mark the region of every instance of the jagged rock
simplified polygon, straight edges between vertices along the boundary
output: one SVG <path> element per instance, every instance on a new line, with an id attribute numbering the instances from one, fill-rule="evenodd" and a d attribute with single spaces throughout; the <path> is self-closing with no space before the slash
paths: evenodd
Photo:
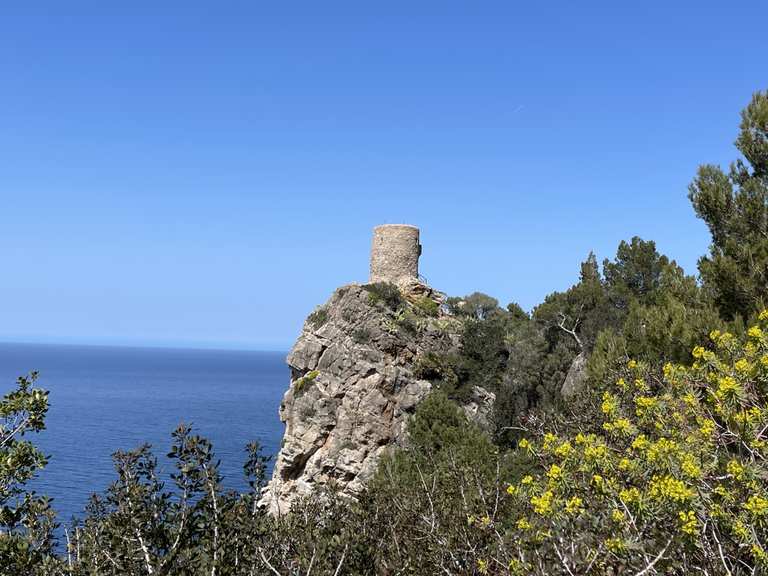
<path id="1" fill-rule="evenodd" d="M 570 366 L 561 389 L 561 394 L 564 399 L 571 398 L 583 390 L 587 375 L 587 359 L 585 354 L 582 352 L 575 357 Z"/>
<path id="2" fill-rule="evenodd" d="M 492 415 L 496 397 L 494 393 L 490 392 L 479 386 L 473 386 L 472 393 L 468 402 L 462 405 L 462 409 L 469 420 L 477 424 L 485 431 L 491 431 L 492 427 Z"/>
<path id="3" fill-rule="evenodd" d="M 308 317 L 301 334 L 287 358 L 291 371 L 291 383 L 280 406 L 280 418 L 286 425 L 282 447 L 277 458 L 271 481 L 265 489 L 261 501 L 273 514 L 286 513 L 295 499 L 312 493 L 320 487 L 334 485 L 343 494 L 354 497 L 374 473 L 380 457 L 389 446 L 404 444 L 406 420 L 430 391 L 431 384 L 414 376 L 413 366 L 419 355 L 429 351 L 445 351 L 457 346 L 457 320 L 437 312 L 437 317 L 419 313 L 416 306 L 394 309 L 369 286 L 349 285 L 336 290 L 330 300 Z M 487 419 L 493 396 L 479 388 L 473 395 L 475 403 L 469 412 Z"/>
<path id="4" fill-rule="evenodd" d="M 431 300 L 441 306 L 446 300 L 446 295 L 438 291 L 417 279 L 404 279 L 399 282 L 398 285 L 405 299 L 412 303 L 425 298 Z"/>

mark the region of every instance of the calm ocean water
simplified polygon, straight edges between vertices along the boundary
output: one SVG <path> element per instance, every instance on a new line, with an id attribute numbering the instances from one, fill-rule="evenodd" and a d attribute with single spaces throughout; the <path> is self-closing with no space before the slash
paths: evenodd
<path id="1" fill-rule="evenodd" d="M 252 440 L 260 441 L 268 454 L 276 454 L 284 430 L 276 414 L 289 377 L 284 353 L 264 352 L 5 344 L 0 344 L 0 393 L 4 395 L 13 387 L 16 377 L 32 370 L 40 371 L 39 386 L 50 391 L 50 406 L 46 430 L 33 439 L 50 458 L 49 464 L 32 484 L 34 489 L 54 498 L 54 506 L 62 521 L 81 514 L 90 494 L 103 491 L 115 478 L 111 458 L 114 450 L 134 448 L 144 442 L 151 443 L 163 469 L 169 471 L 169 463 L 164 457 L 170 446 L 170 434 L 180 422 L 191 423 L 198 433 L 212 439 L 227 488 L 244 489 L 246 485 L 242 475 L 245 445 Z"/>

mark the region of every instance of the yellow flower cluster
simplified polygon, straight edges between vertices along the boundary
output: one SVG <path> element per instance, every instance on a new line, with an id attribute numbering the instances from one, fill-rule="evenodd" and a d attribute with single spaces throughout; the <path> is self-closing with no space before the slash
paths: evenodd
<path id="1" fill-rule="evenodd" d="M 573 449 L 572 444 L 568 441 L 566 441 L 561 444 L 555 449 L 555 455 L 561 458 L 567 458 L 571 454 Z"/>
<path id="2" fill-rule="evenodd" d="M 659 477 L 657 476 L 651 479 L 649 486 L 649 496 L 659 501 L 668 501 L 680 503 L 691 500 L 695 495 L 693 491 L 682 481 L 670 476 Z"/>
<path id="3" fill-rule="evenodd" d="M 737 381 L 731 376 L 726 376 L 718 379 L 718 386 L 715 395 L 718 400 L 725 401 L 734 399 L 741 392 L 741 387 Z"/>
<path id="4" fill-rule="evenodd" d="M 639 434 L 632 443 L 631 446 L 634 450 L 643 451 L 647 450 L 651 444 L 650 442 L 644 434 Z"/>
<path id="5" fill-rule="evenodd" d="M 733 459 L 728 462 L 726 469 L 727 473 L 732 477 L 737 480 L 743 480 L 745 473 L 745 468 L 738 460 Z"/>
<path id="6" fill-rule="evenodd" d="M 734 367 L 735 371 L 741 375 L 745 376 L 749 375 L 752 370 L 752 365 L 746 358 L 742 358 L 735 362 Z"/>
<path id="7" fill-rule="evenodd" d="M 611 416 L 615 414 L 617 410 L 618 406 L 618 401 L 616 397 L 612 394 L 606 390 L 603 395 L 601 409 L 604 414 Z"/>
<path id="8" fill-rule="evenodd" d="M 641 493 L 637 487 L 633 487 L 626 489 L 622 489 L 619 494 L 620 499 L 625 503 L 629 505 L 639 503 L 641 499 Z"/>
<path id="9" fill-rule="evenodd" d="M 589 445 L 584 448 L 584 456 L 587 461 L 591 463 L 596 463 L 602 460 L 607 456 L 608 452 L 606 446 L 602 444 L 597 445 Z"/>
<path id="10" fill-rule="evenodd" d="M 759 340 L 763 338 L 763 333 L 762 329 L 758 326 L 753 326 L 749 328 L 748 333 L 747 333 L 750 338 Z"/>
<path id="11" fill-rule="evenodd" d="M 751 548 L 751 552 L 753 556 L 758 562 L 760 565 L 764 566 L 768 565 L 768 554 L 763 547 L 755 543 Z"/>
<path id="12" fill-rule="evenodd" d="M 647 460 L 652 463 L 662 461 L 666 461 L 672 459 L 678 454 L 679 446 L 675 441 L 663 437 L 654 442 L 649 444 L 646 453 Z"/>
<path id="13" fill-rule="evenodd" d="M 557 442 L 558 441 L 557 436 L 551 433 L 547 433 L 544 435 L 542 449 L 546 451 L 551 451 Z"/>
<path id="14" fill-rule="evenodd" d="M 606 431 L 615 433 L 621 435 L 630 435 L 632 428 L 632 426 L 629 420 L 625 418 L 619 418 L 614 421 L 604 423 L 603 427 Z"/>
<path id="15" fill-rule="evenodd" d="M 691 510 L 679 512 L 679 518 L 681 525 L 680 527 L 681 531 L 689 535 L 696 535 L 698 532 L 698 522 L 696 518 L 695 512 Z"/>
<path id="16" fill-rule="evenodd" d="M 626 548 L 625 542 L 620 538 L 610 538 L 605 541 L 606 548 L 612 552 L 617 553 L 623 552 Z"/>
<path id="17" fill-rule="evenodd" d="M 520 530 L 530 530 L 532 527 L 530 523 L 527 519 L 523 518 L 516 523 L 516 527 Z"/>
<path id="18" fill-rule="evenodd" d="M 752 495 L 744 505 L 744 508 L 753 516 L 757 518 L 761 518 L 768 515 L 768 500 L 758 495 Z"/>
<path id="19" fill-rule="evenodd" d="M 734 335 L 728 332 L 722 332 L 718 330 L 715 330 L 710 333 L 710 340 L 716 345 L 718 349 L 726 349 L 732 345 L 733 345 L 736 339 Z"/>
<path id="20" fill-rule="evenodd" d="M 711 436 L 715 429 L 715 422 L 708 418 L 700 419 L 700 426 L 698 429 L 702 436 L 707 437 Z"/>
<path id="21" fill-rule="evenodd" d="M 682 454 L 681 463 L 681 468 L 684 475 L 689 478 L 694 479 L 699 479 L 702 475 L 702 470 L 694 455 L 689 453 Z"/>
<path id="22" fill-rule="evenodd" d="M 544 516 L 551 514 L 553 510 L 552 506 L 553 504 L 554 495 L 552 491 L 548 490 L 539 496 L 532 496 L 530 501 L 533 506 L 535 513 Z"/>
<path id="23" fill-rule="evenodd" d="M 711 343 L 693 348 L 693 366 L 667 363 L 659 373 L 643 363 L 629 362 L 611 383 L 594 398 L 602 421 L 597 429 L 552 434 L 521 440 L 518 448 L 537 464 L 539 471 L 506 488 L 512 502 L 521 509 L 516 522 L 520 538 L 539 543 L 563 523 L 582 522 L 584 513 L 609 520 L 598 524 L 605 554 L 627 552 L 647 531 L 671 529 L 679 540 L 709 538 L 710 527 L 726 533 L 723 542 L 738 542 L 741 551 L 751 552 L 752 561 L 768 568 L 768 555 L 764 547 L 768 537 L 768 332 L 768 310 L 760 315 L 761 326 L 752 326 L 743 337 L 714 330 L 710 335 Z"/>
<path id="24" fill-rule="evenodd" d="M 546 474 L 548 478 L 552 481 L 556 482 L 562 479 L 563 475 L 563 470 L 560 466 L 556 464 L 552 464 Z"/>
<path id="25" fill-rule="evenodd" d="M 636 413 L 637 417 L 643 417 L 654 411 L 659 406 L 659 402 L 658 398 L 653 397 L 641 396 L 635 397 Z"/>
<path id="26" fill-rule="evenodd" d="M 581 497 L 574 496 L 567 501 L 565 509 L 567 513 L 573 515 L 578 513 L 583 510 L 583 501 Z"/>

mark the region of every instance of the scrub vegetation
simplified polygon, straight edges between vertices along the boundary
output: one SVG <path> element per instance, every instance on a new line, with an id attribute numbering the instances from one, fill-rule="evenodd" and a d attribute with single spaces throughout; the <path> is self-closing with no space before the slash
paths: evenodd
<path id="1" fill-rule="evenodd" d="M 270 517 L 257 504 L 270 462 L 256 443 L 247 446 L 245 472 L 251 488 L 246 494 L 223 491 L 213 446 L 184 425 L 174 431 L 172 486 L 159 479 L 156 459 L 149 446 L 114 454 L 116 481 L 102 494 L 93 496 L 81 519 L 66 527 L 64 540 L 56 547 L 56 519 L 47 499 L 24 486 L 47 462 L 29 439 L 43 427 L 49 399 L 30 374 L 0 401 L 0 573 L 10 575 L 116 575 L 535 574 L 539 575 L 768 574 L 768 135 L 768 93 L 758 91 L 744 110 L 736 144 L 741 156 L 727 169 L 702 165 L 688 189 L 692 207 L 711 232 L 712 244 L 699 262 L 699 276 L 688 275 L 649 240 L 630 238 L 603 262 L 588 254 L 571 289 L 551 294 L 529 314 L 513 303 L 505 307 L 484 293 L 448 299 L 444 308 L 459 321 L 460 346 L 451 352 L 426 354 L 416 359 L 415 372 L 432 382 L 434 390 L 409 421 L 409 445 L 390 451 L 358 500 L 342 499 L 331 489 L 300 501 L 285 516 Z M 497 394 L 492 433 L 472 425 L 455 403 L 477 384 Z M 370 304 L 402 310 L 401 294 L 388 285 L 368 285 Z M 586 360 L 581 388 L 564 399 L 561 386 L 578 356 Z M 419 313 L 431 317 L 439 312 L 433 304 L 419 303 Z M 327 320 L 320 309 L 309 320 L 321 326 Z"/>

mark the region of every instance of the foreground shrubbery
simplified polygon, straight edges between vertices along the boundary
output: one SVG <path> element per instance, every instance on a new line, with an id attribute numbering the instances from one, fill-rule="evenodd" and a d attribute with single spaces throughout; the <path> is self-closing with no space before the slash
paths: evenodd
<path id="1" fill-rule="evenodd" d="M 518 446 L 537 462 L 538 474 L 509 485 L 508 493 L 518 507 L 515 547 L 519 550 L 511 565 L 523 571 L 544 570 L 540 557 L 559 559 L 562 573 L 578 573 L 629 570 L 686 573 L 707 569 L 715 573 L 758 573 L 768 569 L 768 466 L 765 461 L 768 456 L 768 346 L 763 325 L 751 328 L 745 341 L 727 333 L 712 332 L 712 348 L 695 347 L 692 367 L 668 364 L 660 371 L 632 361 L 602 393 L 594 393 L 588 400 L 587 414 L 596 415 L 590 427 L 583 419 L 579 425 L 546 431 L 542 428 L 530 439 L 522 439 Z"/>
<path id="2" fill-rule="evenodd" d="M 742 337 L 715 330 L 706 346 L 695 347 L 690 365 L 623 362 L 601 389 L 593 389 L 557 416 L 545 411 L 525 419 L 521 438 L 512 450 L 496 445 L 441 392 L 431 395 L 409 424 L 410 446 L 387 457 L 359 502 L 346 501 L 329 492 L 297 504 L 289 516 L 270 518 L 255 506 L 268 463 L 253 444 L 245 468 L 253 490 L 246 494 L 225 493 L 211 445 L 182 426 L 176 432 L 169 458 L 176 464 L 172 488 L 164 486 L 157 473 L 157 462 L 148 447 L 115 454 L 117 479 L 105 494 L 93 498 L 82 521 L 68 529 L 67 555 L 53 556 L 50 513 L 45 502 L 26 495 L 21 485 L 43 461 L 32 445 L 13 437 L 10 432 L 41 429 L 48 397 L 25 380 L 3 401 L 4 431 L 3 569 L 5 574 L 222 574 L 477 574 L 694 573 L 759 573 L 766 570 L 768 529 L 768 313 Z"/>
<path id="3" fill-rule="evenodd" d="M 24 436 L 43 430 L 45 426 L 44 422 L 48 407 L 48 394 L 34 385 L 38 375 L 33 372 L 28 376 L 18 378 L 16 389 L 0 399 L 0 565 L 7 574 L 31 574 L 40 573 L 55 563 L 51 555 L 53 548 L 54 515 L 48 498 L 25 490 L 24 484 L 46 465 L 46 457 Z"/>
<path id="4" fill-rule="evenodd" d="M 325 574 L 691 574 L 759 574 L 768 569 L 768 382 L 768 311 L 742 338 L 715 330 L 706 346 L 694 347 L 691 365 L 624 362 L 602 389 L 589 391 L 568 410 L 555 417 L 545 413 L 527 418 L 525 433 L 513 449 L 501 450 L 442 393 L 434 393 L 421 405 L 409 425 L 410 447 L 387 456 L 360 501 L 346 501 L 329 492 L 297 504 L 290 515 L 271 519 L 255 506 L 265 475 L 267 460 L 251 445 L 246 470 L 254 490 L 243 495 L 223 492 L 211 444 L 182 427 L 174 433 L 174 446 L 168 456 L 176 463 L 175 490 L 166 489 L 157 477 L 156 461 L 147 447 L 114 455 L 118 478 L 104 496 L 94 497 L 82 522 L 70 530 L 67 556 L 54 559 L 50 549 L 34 543 L 35 556 L 5 551 L 6 574 Z M 35 543 L 35 524 L 27 524 L 0 541 L 17 543 L 26 531 Z"/>

